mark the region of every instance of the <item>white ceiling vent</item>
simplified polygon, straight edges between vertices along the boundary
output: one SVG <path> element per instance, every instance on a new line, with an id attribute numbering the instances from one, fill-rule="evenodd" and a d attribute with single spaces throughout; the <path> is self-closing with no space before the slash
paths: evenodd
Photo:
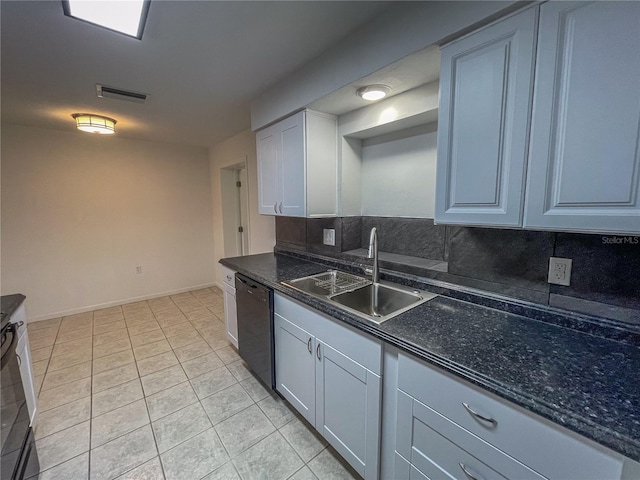
<path id="1" fill-rule="evenodd" d="M 102 98 L 109 98 L 138 103 L 145 103 L 150 96 L 149 94 L 131 91 L 99 84 L 96 84 L 97 97 Z"/>

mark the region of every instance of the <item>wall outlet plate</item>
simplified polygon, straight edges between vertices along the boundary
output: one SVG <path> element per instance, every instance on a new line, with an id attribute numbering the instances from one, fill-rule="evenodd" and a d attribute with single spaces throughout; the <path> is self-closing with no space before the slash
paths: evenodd
<path id="1" fill-rule="evenodd" d="M 550 257 L 549 264 L 548 279 L 548 283 L 566 286 L 570 286 L 570 282 L 572 263 L 572 259 L 554 257 Z"/>
<path id="2" fill-rule="evenodd" d="M 335 246 L 335 229 L 323 229 L 323 243 L 324 245 Z"/>

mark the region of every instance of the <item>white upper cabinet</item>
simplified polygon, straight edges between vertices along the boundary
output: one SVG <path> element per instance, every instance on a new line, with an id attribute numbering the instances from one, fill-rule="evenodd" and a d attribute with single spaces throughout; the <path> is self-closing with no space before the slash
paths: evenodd
<path id="1" fill-rule="evenodd" d="M 640 199 L 639 195 L 640 151 L 640 2 L 622 2 L 548 2 L 541 7 L 526 207 L 524 223 L 526 227 L 591 232 L 640 232 Z"/>
<path id="2" fill-rule="evenodd" d="M 441 49 L 440 108 L 439 112 L 435 220 L 444 223 L 514 226 L 521 225 L 522 206 L 527 152 L 528 129 L 535 43 L 537 9 L 532 8 L 471 34 Z"/>
<path id="3" fill-rule="evenodd" d="M 256 133 L 257 146 L 259 209 L 260 214 L 304 217 L 323 216 L 335 216 L 337 212 L 337 122 L 335 117 L 307 110 L 298 113 Z"/>

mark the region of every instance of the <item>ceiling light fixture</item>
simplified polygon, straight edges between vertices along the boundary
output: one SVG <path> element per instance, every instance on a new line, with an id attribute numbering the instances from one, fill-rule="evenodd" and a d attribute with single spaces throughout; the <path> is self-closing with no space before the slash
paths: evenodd
<path id="1" fill-rule="evenodd" d="M 371 101 L 382 99 L 390 93 L 391 89 L 387 85 L 376 84 L 362 87 L 357 89 L 356 95 L 366 100 Z"/>
<path id="2" fill-rule="evenodd" d="M 146 21 L 151 0 L 96 1 L 76 0 L 62 0 L 64 15 L 77 19 L 141 40 Z"/>
<path id="3" fill-rule="evenodd" d="M 75 119 L 77 128 L 84 132 L 102 134 L 115 134 L 115 125 L 117 121 L 111 118 L 99 115 L 83 113 L 77 113 L 70 115 Z"/>

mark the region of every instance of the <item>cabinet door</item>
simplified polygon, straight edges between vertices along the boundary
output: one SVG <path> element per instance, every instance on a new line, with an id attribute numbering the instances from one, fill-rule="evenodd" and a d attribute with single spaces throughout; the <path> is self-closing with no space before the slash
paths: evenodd
<path id="1" fill-rule="evenodd" d="M 270 127 L 256 133 L 258 180 L 259 213 L 267 215 L 278 215 L 277 207 L 280 201 L 279 171 L 280 167 L 279 156 L 279 145 L 280 137 L 278 132 L 274 127 Z"/>
<path id="2" fill-rule="evenodd" d="M 314 344 L 314 339 L 312 335 L 275 313 L 274 318 L 276 385 L 277 391 L 297 409 L 310 424 L 315 425 L 316 415 L 316 399 L 315 395 L 316 383 L 315 379 Z"/>
<path id="3" fill-rule="evenodd" d="M 281 161 L 280 182 L 281 186 L 280 199 L 281 203 L 278 207 L 278 213 L 287 216 L 299 216 L 304 217 L 306 212 L 306 171 L 305 112 L 301 112 L 278 123 L 281 149 Z"/>
<path id="4" fill-rule="evenodd" d="M 381 383 L 379 377 L 328 345 L 318 340 L 316 348 L 317 369 L 316 374 L 316 428 L 352 467 L 367 480 L 378 478 L 378 469 Z"/>
<path id="5" fill-rule="evenodd" d="M 226 284 L 224 286 L 224 309 L 225 313 L 226 335 L 229 341 L 238 349 L 238 338 L 237 315 L 236 307 L 235 288 Z"/>
<path id="6" fill-rule="evenodd" d="M 589 232 L 640 232 L 639 176 L 640 172 L 640 2 L 549 2 L 541 7 L 540 27 L 529 167 L 525 226 Z"/>
<path id="7" fill-rule="evenodd" d="M 403 457 L 410 462 L 411 468 L 410 478 L 429 478 L 438 479 L 443 478 L 465 480 L 472 477 L 481 480 L 495 479 L 544 480 L 543 477 L 516 460 L 476 437 L 402 391 L 398 389 L 396 452 L 402 456 L 396 459 L 395 468 L 399 478 L 406 478 L 407 465 L 402 461 Z"/>
<path id="8" fill-rule="evenodd" d="M 518 226 L 522 224 L 522 206 L 524 190 L 536 26 L 537 8 L 531 8 L 472 34 L 443 48 L 441 54 L 440 107 L 439 111 L 435 222 L 480 225 Z"/>

